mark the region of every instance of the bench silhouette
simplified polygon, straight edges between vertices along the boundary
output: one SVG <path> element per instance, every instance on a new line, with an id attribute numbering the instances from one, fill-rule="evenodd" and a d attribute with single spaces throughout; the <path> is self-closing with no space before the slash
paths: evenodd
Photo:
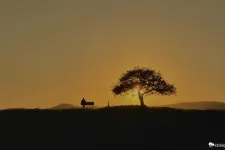
<path id="1" fill-rule="evenodd" d="M 93 107 L 94 106 L 94 102 L 88 102 L 83 98 L 81 102 L 81 104 L 83 107 L 83 108 L 87 105 L 91 105 Z"/>

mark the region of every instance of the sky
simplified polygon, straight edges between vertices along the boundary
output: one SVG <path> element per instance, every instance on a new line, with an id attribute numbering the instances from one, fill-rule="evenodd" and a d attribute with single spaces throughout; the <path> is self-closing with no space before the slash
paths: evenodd
<path id="1" fill-rule="evenodd" d="M 150 106 L 192 101 L 216 101 L 225 102 L 225 10 L 225 0 L 219 0 L 105 0 L 1 0 L 0 6 L 0 108 L 45 108 L 64 103 L 79 105 L 83 97 L 88 101 L 94 101 L 97 106 L 106 106 L 109 100 L 110 105 L 140 105 L 138 97 L 126 96 L 114 96 L 110 90 L 123 72 L 136 66 L 147 67 L 160 71 L 165 80 L 177 87 L 177 96 L 150 96 L 145 99 L 145 103 Z"/>

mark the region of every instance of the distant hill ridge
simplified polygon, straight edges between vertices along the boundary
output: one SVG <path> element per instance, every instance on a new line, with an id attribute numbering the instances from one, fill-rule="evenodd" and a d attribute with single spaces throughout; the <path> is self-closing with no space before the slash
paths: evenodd
<path id="1" fill-rule="evenodd" d="M 151 105 L 148 107 L 166 107 L 170 108 L 185 109 L 189 109 L 206 110 L 225 110 L 225 104 L 224 102 L 208 101 L 201 101 L 197 102 L 184 102 L 172 104 L 163 105 L 151 106 Z M 53 109 L 57 110 L 64 109 L 70 109 L 83 108 L 80 106 L 75 106 L 71 104 L 65 103 L 63 103 L 56 106 L 47 108 L 48 109 Z M 25 108 L 8 108 L 4 110 L 8 110 L 23 109 L 27 109 Z M 94 106 L 94 108 L 100 108 L 102 107 L 98 107 Z M 117 106 L 113 106 L 111 107 L 115 107 Z M 37 107 L 36 109 L 38 109 Z"/>
<path id="2" fill-rule="evenodd" d="M 225 110 L 225 103 L 223 102 L 207 101 L 201 101 L 199 102 L 184 102 L 172 104 L 163 105 L 155 106 L 152 107 L 165 107 L 181 109 L 190 109 L 207 110 Z M 56 106 L 49 108 L 50 109 L 66 109 L 81 108 L 81 106 L 75 106 L 71 104 L 63 103 L 61 104 L 60 104 Z"/>
<path id="3" fill-rule="evenodd" d="M 158 107 L 168 107 L 172 108 L 185 109 L 191 109 L 206 110 L 225 110 L 225 103 L 223 102 L 207 101 L 202 101 L 198 102 L 185 102 L 172 104 L 157 106 Z"/>
<path id="4" fill-rule="evenodd" d="M 72 105 L 72 104 L 71 104 L 64 103 L 60 104 L 56 106 L 49 108 L 50 109 L 67 109 L 80 108 L 80 107 Z"/>
<path id="5" fill-rule="evenodd" d="M 71 104 L 63 103 L 61 104 L 60 104 L 56 106 L 48 108 L 49 109 L 71 109 L 78 108 L 82 108 L 82 106 L 75 106 Z M 93 108 L 96 108 L 94 105 Z"/>

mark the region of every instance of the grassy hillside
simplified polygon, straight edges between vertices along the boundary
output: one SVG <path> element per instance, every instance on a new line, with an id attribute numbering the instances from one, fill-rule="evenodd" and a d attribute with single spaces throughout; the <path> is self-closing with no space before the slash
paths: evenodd
<path id="1" fill-rule="evenodd" d="M 74 149 L 89 149 L 102 147 L 105 149 L 128 149 L 137 147 L 138 149 L 153 148 L 159 149 L 163 148 L 168 149 L 208 149 L 208 142 L 218 142 L 225 143 L 225 111 L 214 111 L 182 110 L 167 108 L 141 108 L 137 106 L 118 106 L 120 107 L 115 107 L 96 109 L 80 109 L 58 110 L 43 110 L 35 109 L 25 110 L 27 109 L 1 110 L 0 114 L 1 121 L 0 126 L 0 135 L 1 147 L 5 147 L 9 148 L 16 147 L 22 149 L 25 147 L 32 149 L 42 149 L 43 147 L 52 149 L 59 148 L 65 149 L 70 147 L 74 147 Z"/>

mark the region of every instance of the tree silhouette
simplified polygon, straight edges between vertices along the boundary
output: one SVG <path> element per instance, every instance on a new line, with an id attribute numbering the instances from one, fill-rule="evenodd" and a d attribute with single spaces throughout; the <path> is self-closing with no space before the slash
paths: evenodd
<path id="1" fill-rule="evenodd" d="M 133 69 L 129 70 L 121 75 L 117 84 L 113 86 L 112 91 L 114 95 L 114 96 L 119 95 L 127 94 L 136 90 L 140 101 L 141 106 L 145 106 L 144 101 L 144 97 L 148 95 L 158 94 L 159 95 L 169 95 L 176 94 L 176 90 L 175 86 L 166 82 L 162 77 L 160 73 L 154 70 L 146 68 L 142 68 L 136 67 Z"/>

